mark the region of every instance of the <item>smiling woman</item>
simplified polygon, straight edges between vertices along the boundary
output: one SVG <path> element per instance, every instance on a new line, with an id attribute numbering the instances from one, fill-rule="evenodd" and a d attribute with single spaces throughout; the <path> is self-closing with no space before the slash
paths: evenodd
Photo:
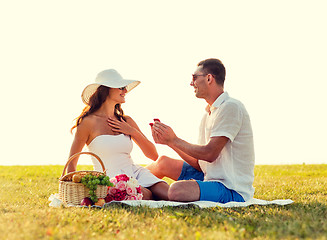
<path id="1" fill-rule="evenodd" d="M 143 199 L 167 199 L 168 189 L 169 187 L 167 183 L 151 174 L 148 170 L 138 165 L 134 164 L 130 154 L 132 150 L 132 140 L 138 145 L 143 152 L 145 156 L 153 160 L 158 159 L 158 153 L 153 143 L 148 140 L 131 117 L 125 115 L 120 105 L 125 102 L 125 94 L 136 86 L 141 82 L 134 80 L 125 80 L 114 68 L 100 72 L 97 76 L 95 82 L 85 87 L 82 94 L 82 99 L 86 106 L 72 129 L 77 128 L 70 152 L 70 156 L 82 151 L 83 147 L 87 145 L 90 152 L 95 153 L 103 162 L 108 176 L 112 178 L 121 174 L 125 174 L 136 179 L 142 187 Z M 77 157 L 69 163 L 67 172 L 75 172 L 78 158 Z M 95 171 L 102 171 L 98 161 L 93 161 Z"/>

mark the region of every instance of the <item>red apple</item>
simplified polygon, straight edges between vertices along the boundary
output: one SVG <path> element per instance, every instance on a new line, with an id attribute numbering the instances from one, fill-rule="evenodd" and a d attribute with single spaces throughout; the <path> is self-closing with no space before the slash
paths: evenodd
<path id="1" fill-rule="evenodd" d="M 86 197 L 81 201 L 81 205 L 84 206 L 92 206 L 93 204 L 92 200 L 88 197 Z"/>

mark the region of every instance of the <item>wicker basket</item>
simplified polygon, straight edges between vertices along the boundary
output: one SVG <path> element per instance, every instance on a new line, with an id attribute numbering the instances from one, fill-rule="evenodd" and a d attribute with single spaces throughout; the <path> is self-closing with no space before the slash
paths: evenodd
<path id="1" fill-rule="evenodd" d="M 86 197 L 90 196 L 89 192 L 90 190 L 81 183 L 75 183 L 71 181 L 74 174 L 77 173 L 84 175 L 90 174 L 99 176 L 100 175 L 105 175 L 105 168 L 100 158 L 96 154 L 89 152 L 79 152 L 70 157 L 67 162 L 64 168 L 62 175 L 59 180 L 59 197 L 64 204 L 80 205 L 81 201 Z M 66 170 L 69 164 L 73 159 L 82 154 L 88 154 L 94 156 L 98 160 L 102 167 L 103 172 L 93 171 L 77 171 L 69 173 L 65 175 Z M 98 198 L 105 198 L 107 194 L 107 186 L 102 185 L 98 185 L 95 193 Z"/>

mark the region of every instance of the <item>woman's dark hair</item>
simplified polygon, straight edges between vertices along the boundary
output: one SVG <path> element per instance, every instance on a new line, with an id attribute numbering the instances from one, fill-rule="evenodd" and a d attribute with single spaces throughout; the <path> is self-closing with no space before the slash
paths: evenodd
<path id="1" fill-rule="evenodd" d="M 225 67 L 219 59 L 211 58 L 202 61 L 198 63 L 198 66 L 202 66 L 202 68 L 205 74 L 211 74 L 213 75 L 215 79 L 217 84 L 223 86 L 224 84 L 226 73 Z"/>
<path id="2" fill-rule="evenodd" d="M 100 85 L 97 89 L 95 93 L 90 97 L 89 103 L 83 110 L 79 117 L 75 118 L 77 119 L 75 125 L 70 129 L 72 133 L 73 129 L 80 125 L 80 124 L 85 117 L 97 111 L 102 105 L 106 100 L 109 94 L 109 87 L 104 86 Z M 118 120 L 124 119 L 122 120 L 126 121 L 124 114 L 124 113 L 121 107 L 121 104 L 116 104 L 115 107 L 114 113 Z"/>

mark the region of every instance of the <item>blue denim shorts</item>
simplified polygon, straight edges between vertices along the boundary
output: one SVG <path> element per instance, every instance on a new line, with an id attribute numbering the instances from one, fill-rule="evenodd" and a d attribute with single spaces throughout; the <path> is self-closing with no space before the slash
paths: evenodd
<path id="1" fill-rule="evenodd" d="M 240 194 L 233 190 L 229 189 L 219 182 L 211 181 L 204 181 L 204 175 L 202 171 L 199 171 L 187 163 L 184 161 L 181 173 L 178 180 L 189 180 L 194 179 L 198 183 L 200 190 L 200 201 L 211 201 L 223 203 L 232 202 L 230 201 L 239 202 L 244 202 L 243 198 Z"/>
<path id="2" fill-rule="evenodd" d="M 191 179 L 203 181 L 204 179 L 204 175 L 202 171 L 199 171 L 187 163 L 185 162 L 184 161 L 181 173 L 178 179 L 179 180 L 189 180 Z"/>
<path id="3" fill-rule="evenodd" d="M 240 194 L 233 190 L 229 189 L 223 184 L 219 182 L 213 181 L 201 181 L 197 180 L 196 182 L 198 183 L 200 190 L 200 201 L 212 201 L 221 203 L 225 203 L 233 201 L 234 202 L 245 202 L 243 198 Z"/>

